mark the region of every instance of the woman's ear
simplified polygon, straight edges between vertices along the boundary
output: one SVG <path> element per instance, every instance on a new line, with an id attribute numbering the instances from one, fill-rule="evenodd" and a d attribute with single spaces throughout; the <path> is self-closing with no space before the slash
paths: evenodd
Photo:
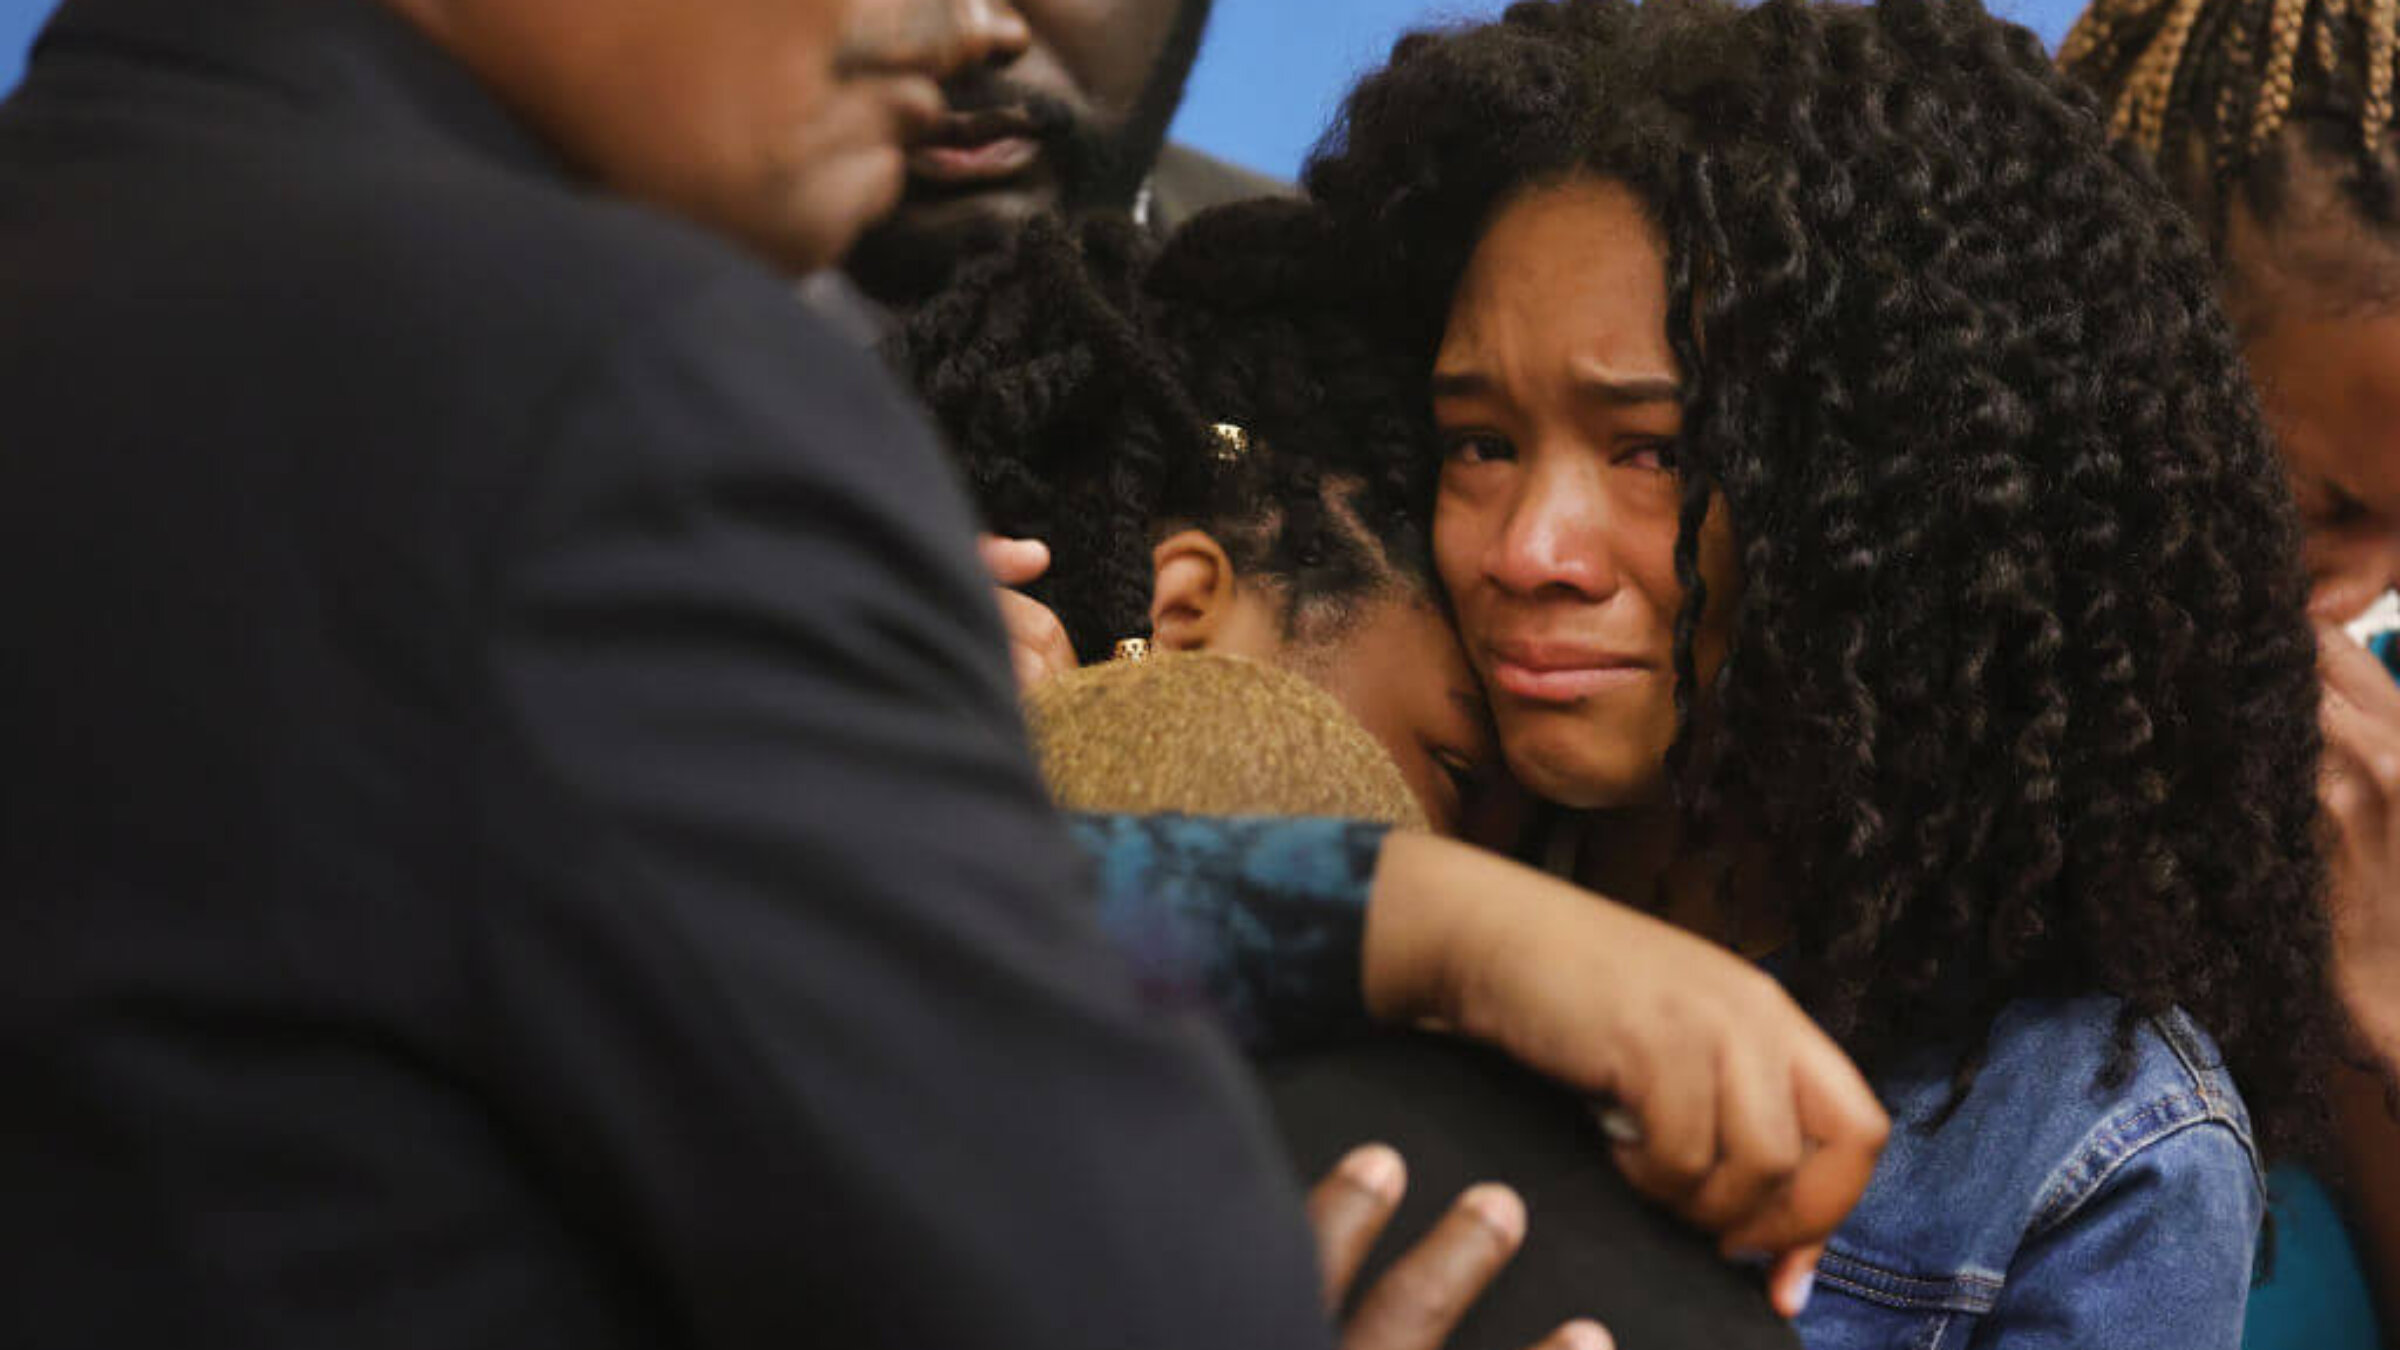
<path id="1" fill-rule="evenodd" d="M 1235 573 L 1228 553 L 1204 530 L 1188 529 L 1175 533 L 1157 546 L 1153 553 L 1154 581 L 1151 611 L 1152 640 L 1163 650 L 1203 651 L 1220 635 L 1232 611 L 1235 594 Z"/>

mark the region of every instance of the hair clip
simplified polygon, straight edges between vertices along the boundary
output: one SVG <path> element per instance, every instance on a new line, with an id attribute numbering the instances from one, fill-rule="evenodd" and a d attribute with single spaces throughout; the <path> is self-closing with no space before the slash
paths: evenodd
<path id="1" fill-rule="evenodd" d="M 1210 429 L 1214 442 L 1213 457 L 1221 464 L 1234 464 L 1247 455 L 1251 447 L 1250 433 L 1242 426 L 1229 422 L 1213 423 Z"/>

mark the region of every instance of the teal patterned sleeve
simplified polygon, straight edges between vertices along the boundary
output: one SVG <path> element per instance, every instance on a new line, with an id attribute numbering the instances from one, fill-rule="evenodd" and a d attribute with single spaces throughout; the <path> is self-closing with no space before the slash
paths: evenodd
<path id="1" fill-rule="evenodd" d="M 1314 819 L 1093 815 L 1070 818 L 1070 832 L 1096 866 L 1100 921 L 1155 1003 L 1207 1006 L 1223 1018 L 1244 1048 L 1254 1053 L 1325 1045 L 1361 1035 L 1371 1027 L 1364 1004 L 1361 963 L 1367 899 L 1388 826 Z"/>

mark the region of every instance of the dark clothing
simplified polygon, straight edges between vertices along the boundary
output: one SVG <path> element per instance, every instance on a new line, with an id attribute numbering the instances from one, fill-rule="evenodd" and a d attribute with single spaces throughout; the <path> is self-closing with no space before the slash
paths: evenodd
<path id="1" fill-rule="evenodd" d="M 1641 1200 L 1614 1166 L 1588 1104 L 1487 1050 L 1426 1036 L 1394 1036 L 1329 1051 L 1269 1056 L 1262 1070 L 1280 1127 L 1303 1174 L 1318 1175 L 1364 1138 L 1387 1141 L 1406 1158 L 1410 1187 L 1390 1232 L 1413 1237 L 1432 1225 L 1463 1189 L 1482 1181 L 1506 1181 L 1526 1199 L 1530 1217 L 1525 1244 L 1445 1345 L 1447 1350 L 1523 1350 L 1573 1316 L 1597 1317 L 1625 1347 L 1797 1350 L 1799 1339 L 1768 1305 L 1760 1275 L 1721 1262 L 1712 1240 Z M 1403 1250 L 1403 1239 L 1387 1235 L 1368 1262 L 1356 1287 L 1364 1290 Z"/>
<path id="2" fill-rule="evenodd" d="M 10 782 L 0 833 L 0 1343 L 13 1347 L 734 1346 L 1255 1347 L 1323 1344 L 1308 1235 L 1232 1054 L 1192 1016 L 1156 1012 L 1090 922 L 1089 882 L 1032 771 L 967 510 L 931 438 L 865 356 L 803 315 L 780 280 L 693 229 L 579 189 L 456 65 L 371 0 L 71 0 L 0 119 L 0 557 L 0 743 Z"/>

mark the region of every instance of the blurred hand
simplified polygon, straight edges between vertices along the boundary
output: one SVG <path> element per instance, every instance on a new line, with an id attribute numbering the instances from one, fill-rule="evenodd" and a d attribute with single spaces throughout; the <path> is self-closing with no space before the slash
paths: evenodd
<path id="1" fill-rule="evenodd" d="M 1785 1316 L 1796 1316 L 1808 1298 L 1822 1244 L 1862 1196 L 1889 1129 L 1887 1116 L 1855 1066 L 1767 974 L 1714 944 L 1544 874 L 1450 841 L 1397 835 L 1386 844 L 1369 910 L 1364 970 L 1369 1009 L 1390 1022 L 1434 1021 L 1496 1046 L 1537 1072 L 1584 1093 L 1613 1099 L 1630 1124 L 1615 1142 L 1617 1161 L 1633 1186 L 1718 1237 L 1727 1256 L 1774 1257 L 1770 1296 Z"/>
<path id="2" fill-rule="evenodd" d="M 1436 1350 L 1523 1243 L 1527 1220 L 1521 1200 L 1506 1186 L 1486 1184 L 1465 1191 L 1447 1215 L 1362 1296 L 1341 1331 L 1343 1350 Z M 1327 1309 L 1338 1314 L 1361 1265 L 1406 1193 L 1405 1166 L 1397 1153 L 1382 1145 L 1367 1145 L 1348 1154 L 1310 1195 L 1307 1210 L 1316 1233 Z M 1535 1350 L 1613 1350 L 1614 1342 L 1596 1323 L 1578 1320 L 1553 1331 Z"/>
<path id="3" fill-rule="evenodd" d="M 2400 688 L 2380 661 L 2336 626 L 2319 626 L 2320 666 L 2324 679 L 2321 799 L 2337 835 L 2331 858 L 2330 917 L 2333 930 L 2335 981 L 2355 1021 L 2387 1061 L 2400 1067 Z"/>
<path id="4" fill-rule="evenodd" d="M 1052 676 L 1077 668 L 1076 654 L 1064 628 L 1052 610 L 1016 589 L 1030 584 L 1046 573 L 1051 561 L 1047 546 L 1036 540 L 1019 540 L 986 534 L 978 539 L 978 554 L 998 588 L 999 606 L 1010 649 L 1011 662 L 1021 695 Z"/>

